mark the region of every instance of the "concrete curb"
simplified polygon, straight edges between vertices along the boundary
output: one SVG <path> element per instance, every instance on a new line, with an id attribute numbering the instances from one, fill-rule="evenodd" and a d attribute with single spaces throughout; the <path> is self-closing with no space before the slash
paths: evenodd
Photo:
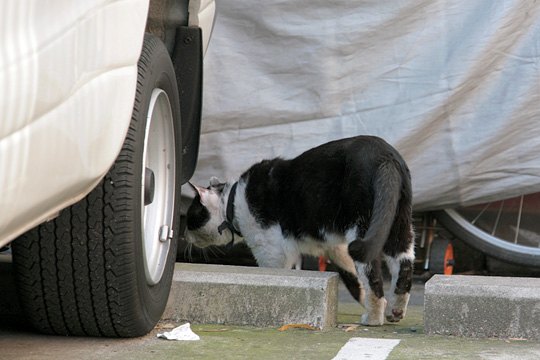
<path id="1" fill-rule="evenodd" d="M 193 264 L 180 264 L 176 264 L 170 298 L 162 318 L 176 321 L 185 320 L 198 324 L 223 324 L 248 325 L 261 327 L 278 326 L 289 324 L 308 324 L 317 328 L 335 327 L 337 316 L 337 307 L 338 277 L 336 273 L 232 266 Z"/>
<path id="2" fill-rule="evenodd" d="M 446 276 L 436 275 L 425 284 L 424 321 L 426 334 L 437 334 L 478 337 L 514 338 L 523 339 L 540 340 L 540 279 L 535 278 L 465 276 Z"/>

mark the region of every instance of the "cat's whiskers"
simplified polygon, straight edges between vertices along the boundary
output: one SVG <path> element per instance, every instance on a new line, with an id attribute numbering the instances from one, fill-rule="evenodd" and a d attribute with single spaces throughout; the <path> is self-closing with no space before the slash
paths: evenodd
<path id="1" fill-rule="evenodd" d="M 188 258 L 189 262 L 193 262 L 193 255 L 192 253 L 193 249 L 193 245 L 194 244 L 190 243 L 188 245 Z"/>
<path id="2" fill-rule="evenodd" d="M 184 248 L 183 253 L 183 257 L 184 259 L 188 259 L 188 249 L 190 244 L 188 242 Z"/>
<path id="3" fill-rule="evenodd" d="M 214 246 L 212 247 L 215 252 L 213 253 L 218 256 L 221 255 L 225 255 L 225 252 L 222 247 L 216 246 Z"/>
<path id="4" fill-rule="evenodd" d="M 190 248 L 191 244 L 189 243 L 187 243 L 186 247 L 184 249 L 184 258 L 188 260 L 189 262 L 190 260 Z"/>
<path id="5" fill-rule="evenodd" d="M 214 246 L 210 246 L 209 248 L 208 246 L 208 250 L 211 256 L 215 256 L 217 255 L 215 251 L 215 247 Z"/>
<path id="6" fill-rule="evenodd" d="M 202 251 L 203 257 L 205 262 L 208 262 L 209 260 L 209 258 L 207 252 L 207 248 L 203 248 Z"/>
<path id="7" fill-rule="evenodd" d="M 217 258 L 218 258 L 222 255 L 226 255 L 225 254 L 219 247 L 220 246 L 210 246 L 209 248 L 208 246 L 208 251 L 212 257 Z"/>

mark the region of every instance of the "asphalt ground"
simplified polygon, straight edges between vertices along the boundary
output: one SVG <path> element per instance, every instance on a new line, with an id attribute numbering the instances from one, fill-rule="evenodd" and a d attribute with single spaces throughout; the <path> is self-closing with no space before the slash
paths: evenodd
<path id="1" fill-rule="evenodd" d="M 212 325 L 191 324 L 192 330 L 202 338 L 198 341 L 170 341 L 157 338 L 157 333 L 167 331 L 181 324 L 162 322 L 148 335 L 133 339 L 111 339 L 47 336 L 34 333 L 25 322 L 16 301 L 9 264 L 2 263 L 0 269 L 0 359 L 53 359 L 57 360 L 90 359 L 251 359 L 333 359 L 343 346 L 352 338 L 399 339 L 399 343 L 389 354 L 388 359 L 514 359 L 525 360 L 540 359 L 540 342 L 512 339 L 471 339 L 446 336 L 426 336 L 423 331 L 423 301 L 424 281 L 416 278 L 413 287 L 411 301 L 406 318 L 397 324 L 386 324 L 380 327 L 366 327 L 359 325 L 359 317 L 363 310 L 350 296 L 344 288 L 340 286 L 338 326 L 329 330 L 319 331 L 293 328 L 282 332 L 275 328 L 259 328 L 244 326 Z"/>

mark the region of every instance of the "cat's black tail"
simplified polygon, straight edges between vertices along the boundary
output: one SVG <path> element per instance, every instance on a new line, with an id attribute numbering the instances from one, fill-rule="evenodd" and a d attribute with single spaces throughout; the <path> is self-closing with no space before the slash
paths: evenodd
<path id="1" fill-rule="evenodd" d="M 364 237 L 356 240 L 349 244 L 348 250 L 351 257 L 356 261 L 367 263 L 371 262 L 380 255 L 388 237 L 396 216 L 397 209 L 401 194 L 402 182 L 402 177 L 396 163 L 392 160 L 387 160 L 380 165 L 374 179 L 374 201 L 370 224 Z"/>

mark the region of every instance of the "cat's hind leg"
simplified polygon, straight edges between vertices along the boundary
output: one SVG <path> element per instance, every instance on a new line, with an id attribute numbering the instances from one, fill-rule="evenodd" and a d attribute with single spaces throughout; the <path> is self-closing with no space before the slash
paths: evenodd
<path id="1" fill-rule="evenodd" d="M 407 251 L 391 255 L 385 254 L 385 260 L 391 276 L 391 284 L 389 298 L 389 305 L 385 311 L 386 319 L 390 322 L 397 322 L 403 318 L 406 314 L 407 307 L 409 300 L 412 281 L 414 258 L 414 243 L 411 242 Z"/>
<path id="2" fill-rule="evenodd" d="M 352 297 L 362 304 L 365 302 L 365 288 L 363 288 L 361 283 L 358 278 L 356 267 L 354 261 L 349 255 L 346 243 L 328 248 L 325 254 L 337 269 L 341 279 L 350 293 Z"/>
<path id="3" fill-rule="evenodd" d="M 375 326 L 384 324 L 384 315 L 387 301 L 384 297 L 383 284 L 380 258 L 367 263 L 356 262 L 356 266 L 359 279 L 366 291 L 365 299 L 363 304 L 366 311 L 361 318 L 361 324 L 364 325 Z"/>

